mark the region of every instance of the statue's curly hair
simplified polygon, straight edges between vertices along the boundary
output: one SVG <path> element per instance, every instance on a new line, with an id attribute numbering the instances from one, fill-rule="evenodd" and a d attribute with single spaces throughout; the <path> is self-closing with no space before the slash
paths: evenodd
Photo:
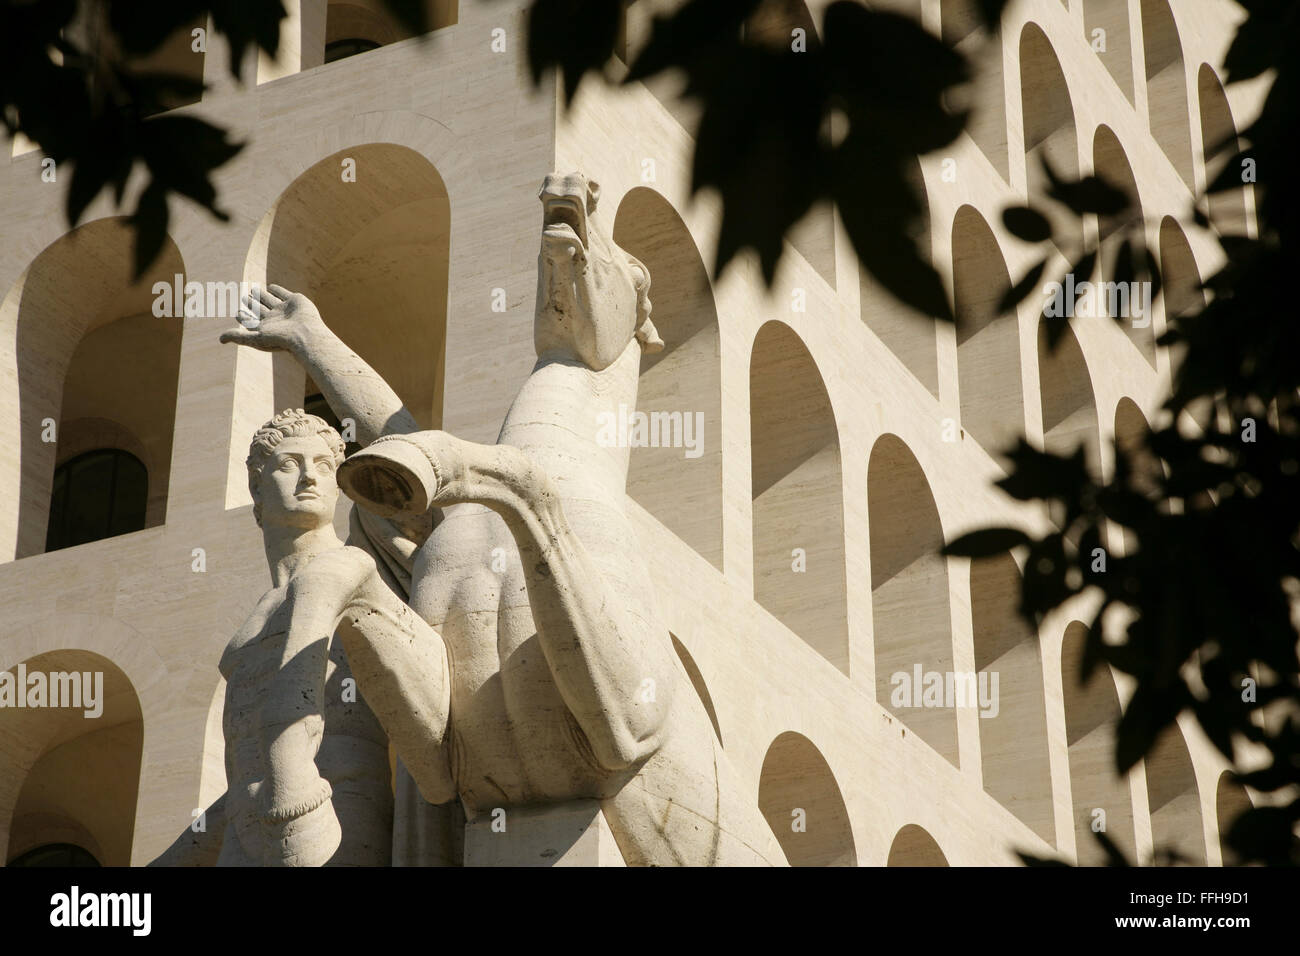
<path id="1" fill-rule="evenodd" d="M 287 438 L 319 435 L 333 453 L 336 470 L 346 457 L 345 444 L 339 432 L 326 421 L 299 408 L 283 410 L 257 430 L 250 444 L 249 454 L 246 460 L 250 492 L 254 498 L 253 514 L 257 524 L 261 528 L 261 506 L 257 499 L 257 487 L 260 481 L 262 470 L 278 445 Z"/>

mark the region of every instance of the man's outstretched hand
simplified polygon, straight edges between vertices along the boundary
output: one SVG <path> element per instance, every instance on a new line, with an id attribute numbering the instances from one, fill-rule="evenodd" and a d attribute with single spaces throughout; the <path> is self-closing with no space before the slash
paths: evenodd
<path id="1" fill-rule="evenodd" d="M 325 326 L 316 307 L 305 295 L 272 284 L 266 287 L 256 286 L 242 299 L 239 314 L 240 327 L 221 333 L 220 342 L 247 346 L 265 351 L 281 350 L 297 353 Z"/>

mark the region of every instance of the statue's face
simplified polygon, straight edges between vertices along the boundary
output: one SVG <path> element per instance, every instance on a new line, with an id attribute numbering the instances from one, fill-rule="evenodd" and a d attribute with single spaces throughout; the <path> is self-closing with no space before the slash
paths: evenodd
<path id="1" fill-rule="evenodd" d="M 339 493 L 335 472 L 334 454 L 319 434 L 284 439 L 263 466 L 258 484 L 262 528 L 275 527 L 312 528 L 321 527 L 332 522 Z"/>
<path id="2" fill-rule="evenodd" d="M 534 341 L 539 354 L 557 352 L 573 356 L 594 370 L 603 369 L 620 356 L 631 340 L 637 326 L 637 269 L 643 268 L 589 220 L 597 204 L 600 188 L 578 172 L 566 176 L 548 174 L 538 195 L 543 207 L 543 226 L 538 275 L 538 299 Z"/>

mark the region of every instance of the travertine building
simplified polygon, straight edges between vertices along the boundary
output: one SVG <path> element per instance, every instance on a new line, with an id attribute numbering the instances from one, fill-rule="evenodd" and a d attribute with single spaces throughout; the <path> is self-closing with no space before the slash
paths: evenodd
<path id="1" fill-rule="evenodd" d="M 601 185 L 599 218 L 652 273 L 654 318 L 667 349 L 643 362 L 639 407 L 703 422 L 696 446 L 634 449 L 628 493 L 664 621 L 718 736 L 793 864 L 1004 864 L 1019 850 L 1095 863 L 1094 822 L 1140 860 L 1162 845 L 1213 865 L 1223 861 L 1219 827 L 1249 800 L 1190 720 L 1124 782 L 1109 773 L 1113 726 L 1129 687 L 1104 675 L 1081 688 L 1075 679 L 1083 608 L 1029 632 L 1014 613 L 1020 571 L 1013 556 L 973 563 L 935 555 L 941 540 L 993 522 L 1043 529 L 1048 519 L 997 493 L 998 451 L 1017 433 L 1053 450 L 1084 444 L 1101 474 L 1111 469 L 1110 441 L 1140 435 L 1170 387 L 1170 355 L 1155 346 L 1167 313 L 1189 306 L 1223 255 L 1212 234 L 1190 224 L 1189 206 L 1218 168 L 1203 156 L 1258 110 L 1259 86 L 1224 88 L 1217 74 L 1239 10 L 1216 0 L 1017 0 L 990 38 L 962 0 L 890 0 L 978 59 L 974 123 L 950 149 L 920 159 L 931 258 L 947 281 L 960 320 L 954 330 L 908 314 L 861 269 L 832 210 L 818 210 L 796 230 L 770 293 L 749 261 L 709 279 L 719 211 L 711 198 L 689 199 L 692 115 L 664 86 L 617 88 L 588 80 L 567 112 L 551 78 L 535 89 L 526 77 L 523 3 L 432 2 L 436 32 L 407 39 L 369 1 L 291 0 L 280 58 L 248 62 L 242 86 L 231 81 L 224 40 L 196 53 L 187 34 L 158 56 L 209 84 L 200 102 L 176 107 L 208 116 L 249 144 L 216 178 L 228 224 L 177 203 L 165 252 L 142 282 L 130 282 L 131 236 L 103 197 L 72 233 L 63 222 L 64 177 L 46 183 L 40 153 L 21 141 L 0 171 L 0 597 L 0 669 L 103 672 L 102 716 L 77 708 L 0 707 L 0 844 L 6 863 L 51 845 L 75 845 L 106 865 L 150 862 L 223 790 L 220 652 L 268 584 L 243 464 L 252 432 L 278 409 L 312 404 L 317 388 L 289 358 L 218 344 L 234 313 L 215 314 L 227 283 L 271 281 L 311 296 L 330 326 L 390 381 L 422 426 L 489 443 L 532 363 L 539 182 L 548 170 L 581 170 Z M 1150 316 L 1079 318 L 1054 354 L 1040 335 L 1040 296 L 999 318 L 996 299 L 1042 255 L 1003 230 L 1000 211 L 1042 191 L 1039 154 L 1069 175 L 1093 171 L 1139 196 L 1143 231 L 1166 276 Z M 915 675 L 979 674 L 992 700 L 898 706 Z M 1245 191 L 1210 208 L 1224 232 L 1253 229 L 1252 197 Z M 817 30 L 825 2 L 774 11 L 764 31 Z M 659 0 L 629 6 L 626 46 L 635 49 Z M 1125 223 L 1088 221 L 1075 245 L 1105 245 Z M 156 285 L 204 284 L 162 310 Z M 1064 248 L 1046 277 L 1061 275 L 1074 251 Z"/>

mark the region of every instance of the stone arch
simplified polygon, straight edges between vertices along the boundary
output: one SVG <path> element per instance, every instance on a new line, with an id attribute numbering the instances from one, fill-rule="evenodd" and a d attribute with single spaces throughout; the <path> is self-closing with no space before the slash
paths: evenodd
<path id="1" fill-rule="evenodd" d="M 958 375 L 962 426 L 996 459 L 1024 433 L 1024 412 L 1018 317 L 1014 310 L 999 314 L 999 299 L 1012 282 L 993 231 L 975 207 L 965 204 L 956 212 L 952 227 L 953 282 L 956 325 Z"/>
<path id="2" fill-rule="evenodd" d="M 249 281 L 269 281 L 305 294 L 317 304 L 326 323 L 391 385 L 423 429 L 441 425 L 449 262 L 450 202 L 442 177 L 430 161 L 412 148 L 388 143 L 369 143 L 342 149 L 305 170 L 279 195 L 257 229 L 245 267 Z M 314 390 L 291 361 L 277 364 L 276 407 L 299 407 Z M 342 178 L 355 170 L 355 182 Z"/>
<path id="3" fill-rule="evenodd" d="M 972 113 L 965 129 L 977 146 L 1004 181 L 1009 178 L 1006 105 L 1003 72 L 1002 36 L 998 29 L 991 33 L 985 28 L 976 0 L 940 0 L 940 22 L 942 39 L 972 61 L 972 82 L 962 100 L 951 104 L 955 109 L 969 108 Z"/>
<path id="4" fill-rule="evenodd" d="M 899 300 L 883 287 L 859 261 L 860 317 L 868 326 L 934 396 L 938 397 L 937 337 L 935 320 Z M 907 179 L 921 199 L 921 217 L 912 224 L 911 233 L 923 258 L 931 260 L 931 237 L 928 199 L 919 161 L 913 159 L 908 166 Z"/>
<path id="5" fill-rule="evenodd" d="M 796 333 L 784 323 L 770 320 L 759 329 L 753 344 L 750 365 L 751 456 L 754 599 L 844 673 L 849 669 L 841 461 L 838 430 L 827 390 L 816 363 Z"/>
<path id="6" fill-rule="evenodd" d="M 923 694 L 936 673 L 945 684 L 954 667 L 949 590 L 948 559 L 939 552 L 945 541 L 937 507 L 922 467 L 905 443 L 894 434 L 884 434 L 875 442 L 869 458 L 867 499 L 869 512 L 873 626 L 877 701 L 952 764 L 959 765 L 956 714 L 942 691 L 938 700 Z"/>
<path id="7" fill-rule="evenodd" d="M 1135 401 L 1125 396 L 1120 399 L 1116 406 L 1113 425 L 1115 451 L 1116 455 L 1123 454 L 1128 458 L 1133 469 L 1131 473 L 1133 487 L 1145 495 L 1154 496 L 1158 494 L 1164 474 L 1162 463 L 1146 445 L 1146 441 L 1151 432 L 1148 421 Z M 1121 545 L 1120 554 L 1132 554 L 1138 543 L 1129 529 L 1122 529 L 1118 537 Z M 1112 537 L 1112 549 L 1115 542 Z"/>
<path id="8" fill-rule="evenodd" d="M 1065 455 L 1073 454 L 1080 446 L 1084 449 L 1085 460 L 1094 474 L 1100 475 L 1100 450 L 1097 414 L 1091 376 L 1081 347 L 1071 328 L 1067 325 L 1054 351 L 1049 344 L 1044 322 L 1067 322 L 1065 318 L 1045 318 L 1040 321 L 1038 341 L 1039 374 L 1044 447 L 1049 452 Z"/>
<path id="9" fill-rule="evenodd" d="M 779 734 L 768 749 L 761 768 L 759 787 L 759 807 L 792 866 L 856 866 L 857 859 L 851 824 L 841 791 L 834 774 L 820 751 L 808 738 L 792 731 Z"/>
<path id="10" fill-rule="evenodd" d="M 887 862 L 887 866 L 902 867 L 945 867 L 950 865 L 938 844 L 924 828 L 914 824 L 908 824 L 899 830 L 891 844 Z"/>
<path id="11" fill-rule="evenodd" d="M 1046 35 L 1037 24 L 1030 22 L 1022 30 L 1019 43 L 1020 79 L 1022 101 L 1027 193 L 1031 204 L 1047 193 L 1048 181 L 1041 162 L 1045 159 L 1057 175 L 1068 180 L 1078 179 L 1080 171 L 1076 125 L 1070 92 L 1060 63 Z M 1078 218 L 1072 213 L 1050 209 L 1054 236 L 1069 239 L 1067 247 L 1082 248 L 1082 233 Z M 1066 248 L 1067 259 L 1071 256 L 1071 248 Z"/>
<path id="12" fill-rule="evenodd" d="M 1166 328 L 1180 316 L 1196 314 L 1207 304 L 1199 269 L 1190 245 L 1182 229 L 1173 217 L 1167 216 L 1161 222 L 1159 233 L 1159 258 L 1162 282 L 1161 293 Z M 1169 347 L 1169 361 L 1175 371 L 1181 365 L 1186 346 L 1180 342 Z"/>
<path id="13" fill-rule="evenodd" d="M 1228 845 L 1227 836 L 1236 820 L 1240 814 L 1253 808 L 1253 802 L 1246 788 L 1234 780 L 1231 772 L 1225 770 L 1220 774 L 1216 787 L 1215 804 L 1216 826 L 1223 865 L 1239 865 L 1241 861 L 1240 855 Z"/>
<path id="14" fill-rule="evenodd" d="M 687 226 L 664 196 L 646 186 L 630 190 L 619 205 L 613 228 L 614 242 L 645 264 L 651 276 L 652 319 L 665 346 L 662 352 L 643 355 L 636 409 L 652 416 L 659 414 L 674 422 L 674 433 L 698 443 L 695 447 L 638 447 L 631 449 L 627 493 L 718 569 L 723 568 L 721 388 L 721 354 L 717 311 L 708 272 Z"/>
<path id="15" fill-rule="evenodd" d="M 986 714 L 982 706 L 979 722 L 983 788 L 1049 844 L 1055 845 L 1056 838 L 1042 665 L 1037 635 L 1018 613 L 1022 576 L 1010 552 L 994 557 L 970 562 L 970 598 L 976 671 L 986 683 L 997 709 Z"/>
<path id="16" fill-rule="evenodd" d="M 1236 159 L 1239 149 L 1236 126 L 1227 97 L 1216 73 L 1210 65 L 1204 63 L 1199 67 L 1197 79 L 1200 127 L 1207 188 L 1223 173 L 1228 164 Z M 1207 197 L 1211 222 L 1221 234 L 1245 236 L 1248 230 L 1247 187 L 1244 183 L 1240 188 L 1209 193 Z"/>
<path id="17" fill-rule="evenodd" d="M 1130 103 L 1135 103 L 1132 63 L 1132 42 L 1129 23 L 1128 0 L 1083 0 L 1084 30 L 1085 38 Z M 1098 40 L 1104 43 L 1104 50 L 1098 48 Z M 1098 36 L 1096 30 L 1101 30 L 1102 34 Z"/>
<path id="18" fill-rule="evenodd" d="M 20 675 L 63 673 L 103 675 L 93 680 L 100 716 L 87 716 L 86 699 L 73 707 L 0 707 L 0 847 L 7 862 L 34 848 L 51 843 L 70 843 L 81 847 L 106 866 L 127 866 L 131 861 L 143 748 L 144 727 L 140 699 L 128 675 L 109 659 L 82 649 L 59 649 L 32 656 L 9 671 L 15 683 Z"/>
<path id="19" fill-rule="evenodd" d="M 1175 317 L 1196 312 L 1206 304 L 1205 294 L 1201 286 L 1201 275 L 1189 243 L 1182 229 L 1173 217 L 1166 216 L 1161 223 L 1159 235 L 1162 290 L 1165 306 L 1166 323 Z"/>
<path id="20" fill-rule="evenodd" d="M 1078 864 L 1096 866 L 1105 862 L 1106 856 L 1093 834 L 1095 827 L 1102 819 L 1096 811 L 1104 811 L 1105 834 L 1131 861 L 1136 856 L 1130 781 L 1117 775 L 1114 758 L 1115 732 L 1121 713 L 1118 691 L 1108 665 L 1100 664 L 1084 684 L 1081 678 L 1081 666 L 1086 626 L 1076 621 L 1067 626 L 1061 648 L 1062 687 L 1067 736 L 1073 820 Z"/>
<path id="21" fill-rule="evenodd" d="M 0 358 L 11 370 L 0 379 L 9 407 L 19 411 L 2 425 L 0 466 L 11 494 L 0 514 L 0 547 L 7 556 L 23 557 L 44 551 L 53 473 L 61 452 L 59 441 L 44 441 L 50 421 L 57 437 L 69 426 L 75 439 L 86 418 L 105 420 L 119 433 L 129 433 L 144 450 L 138 456 L 150 470 L 145 527 L 164 523 L 168 493 L 184 307 L 176 295 L 177 282 L 184 288 L 185 262 L 169 237 L 153 265 L 139 280 L 134 279 L 134 234 L 121 217 L 92 221 L 62 236 L 37 255 L 0 304 Z"/>
<path id="22" fill-rule="evenodd" d="M 1093 166 L 1096 175 L 1124 193 L 1129 198 L 1129 208 L 1112 216 L 1098 216 L 1099 253 L 1096 273 L 1103 282 L 1114 282 L 1116 278 L 1116 257 L 1125 238 L 1133 239 L 1138 244 L 1145 244 L 1144 218 L 1136 180 L 1121 144 L 1109 126 L 1101 125 L 1096 130 L 1093 142 Z M 1113 321 L 1117 321 L 1130 341 L 1152 368 L 1156 368 L 1156 352 L 1154 328 L 1150 307 L 1153 303 L 1142 304 L 1145 300 L 1126 288 L 1112 302 L 1109 292 L 1096 294 L 1097 314 L 1105 314 Z"/>
<path id="23" fill-rule="evenodd" d="M 710 720 L 719 744 L 723 744 L 720 726 L 713 701 L 704 678 L 694 660 L 680 640 L 674 635 L 670 634 L 675 652 Z"/>
<path id="24" fill-rule="evenodd" d="M 1171 851 L 1191 865 L 1206 866 L 1206 854 L 1200 798 L 1195 771 L 1187 745 L 1180 728 L 1175 723 L 1163 731 L 1144 760 L 1153 845 L 1156 852 Z"/>
<path id="25" fill-rule="evenodd" d="M 1186 78 L 1181 43 L 1174 17 L 1167 0 L 1140 0 L 1144 61 L 1147 84 L 1148 116 L 1151 134 L 1189 189 L 1194 188 L 1194 179 Z"/>

